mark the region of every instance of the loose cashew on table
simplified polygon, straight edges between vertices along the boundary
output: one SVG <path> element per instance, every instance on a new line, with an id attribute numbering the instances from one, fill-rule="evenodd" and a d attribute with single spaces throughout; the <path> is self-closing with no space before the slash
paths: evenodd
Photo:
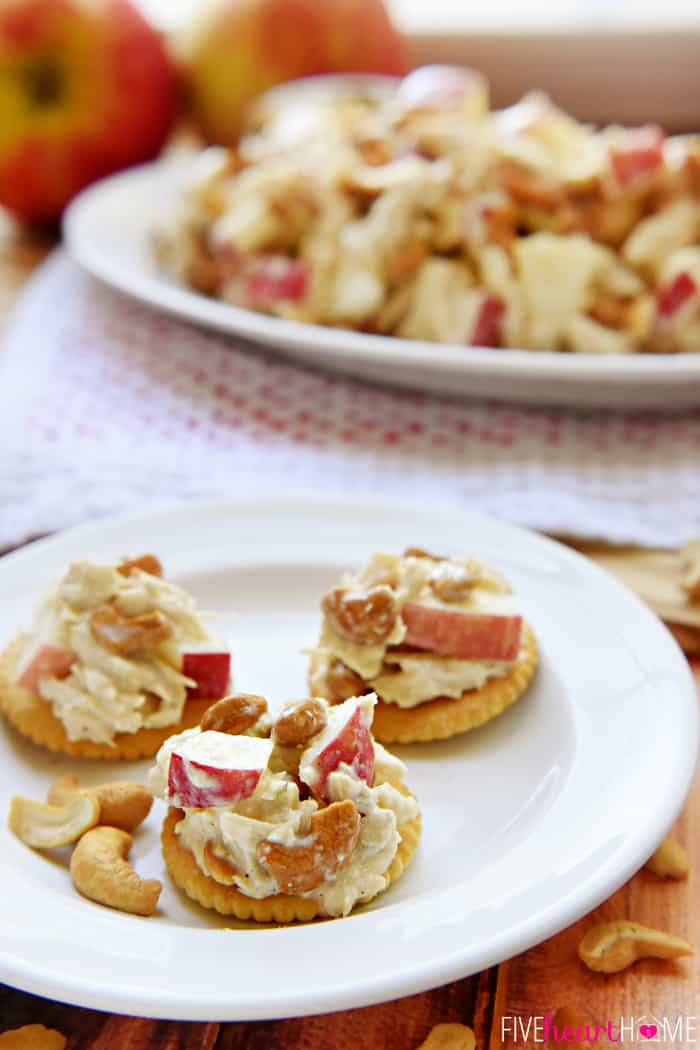
<path id="1" fill-rule="evenodd" d="M 589 929 L 579 944 L 578 954 L 586 966 L 593 971 L 610 974 L 620 972 L 644 957 L 670 960 L 693 954 L 693 949 L 685 940 L 665 932 L 644 926 L 629 920 L 618 920 L 599 924 Z"/>

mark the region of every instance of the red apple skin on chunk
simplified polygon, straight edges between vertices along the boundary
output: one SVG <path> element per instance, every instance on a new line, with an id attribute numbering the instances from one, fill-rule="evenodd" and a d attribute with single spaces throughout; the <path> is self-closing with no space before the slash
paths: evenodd
<path id="1" fill-rule="evenodd" d="M 217 700 L 223 698 L 229 690 L 231 658 L 229 653 L 219 652 L 197 652 L 183 654 L 182 672 L 184 676 L 195 681 L 196 685 L 187 688 L 187 699 L 206 699 Z"/>
<path id="2" fill-rule="evenodd" d="M 216 786 L 204 787 L 194 785 L 188 775 L 188 761 L 176 752 L 171 757 L 168 774 L 168 786 L 169 800 L 175 805 L 181 808 L 206 808 L 233 803 L 248 797 L 253 794 L 261 776 L 261 770 L 226 770 L 189 760 L 189 765 L 195 769 L 210 776 L 217 781 Z"/>
<path id="3" fill-rule="evenodd" d="M 691 275 L 687 271 L 682 271 L 670 282 L 660 289 L 657 295 L 657 305 L 659 313 L 662 317 L 671 317 L 691 297 L 697 292 L 697 287 Z"/>
<path id="4" fill-rule="evenodd" d="M 488 347 L 496 347 L 499 343 L 501 322 L 505 308 L 502 302 L 493 296 L 485 295 L 478 312 L 470 345 Z"/>
<path id="5" fill-rule="evenodd" d="M 627 133 L 624 145 L 612 150 L 610 154 L 610 161 L 616 177 L 621 186 L 627 187 L 659 168 L 663 163 L 663 154 L 664 134 L 660 128 L 650 125 L 634 129 L 630 129 Z"/>
<path id="6" fill-rule="evenodd" d="M 522 617 L 518 615 L 503 615 L 476 613 L 444 609 L 407 601 L 402 608 L 402 618 L 407 630 L 402 644 L 456 658 L 477 660 L 514 661 L 517 657 L 520 649 L 522 628 Z"/>
<path id="7" fill-rule="evenodd" d="M 361 700 L 351 700 L 337 706 L 344 708 L 349 704 L 355 706 L 351 716 L 345 719 L 341 727 L 321 749 L 307 766 L 302 758 L 300 765 L 300 777 L 320 800 L 329 803 L 328 782 L 330 775 L 344 763 L 351 767 L 357 776 L 371 786 L 374 774 L 375 754 L 370 728 Z M 324 733 L 333 733 L 333 711 L 328 726 Z"/>
<path id="8" fill-rule="evenodd" d="M 435 64 L 419 67 L 405 76 L 398 87 L 397 98 L 399 105 L 408 110 L 416 110 L 447 107 L 454 108 L 481 101 L 486 91 L 486 83 L 483 76 L 474 70 L 458 66 L 442 65 Z"/>
<path id="9" fill-rule="evenodd" d="M 207 731 L 186 744 L 182 752 L 175 750 L 171 754 L 168 769 L 168 802 L 180 808 L 206 808 L 229 805 L 251 796 L 254 792 L 266 767 L 272 745 L 265 741 L 246 739 L 247 743 L 261 753 L 257 758 L 252 755 L 236 757 L 237 738 L 214 731 Z M 188 750 L 192 750 L 207 737 L 227 737 L 222 746 L 229 748 L 230 756 L 228 760 L 223 753 L 205 760 L 206 752 L 200 748 L 201 754 L 197 759 Z M 206 782 L 195 784 L 195 778 Z"/>
<path id="10" fill-rule="evenodd" d="M 310 280 L 310 271 L 308 265 L 302 261 L 280 256 L 258 256 L 253 262 L 244 282 L 242 300 L 242 305 L 260 309 L 271 309 L 285 302 L 292 303 L 301 301 L 307 292 Z"/>
<path id="11" fill-rule="evenodd" d="M 54 645 L 46 644 L 41 646 L 17 680 L 17 685 L 39 696 L 39 683 L 42 678 L 47 677 L 62 679 L 68 675 L 71 667 L 75 660 L 75 655 L 70 651 Z"/>

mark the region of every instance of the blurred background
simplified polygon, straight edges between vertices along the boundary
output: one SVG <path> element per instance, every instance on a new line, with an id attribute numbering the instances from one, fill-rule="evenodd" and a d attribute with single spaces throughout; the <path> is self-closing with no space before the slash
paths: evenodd
<path id="1" fill-rule="evenodd" d="M 694 0 L 672 0 L 662 3 L 657 0 L 560 0 L 555 5 L 548 0 L 492 0 L 487 4 L 472 4 L 456 0 L 388 0 L 388 6 L 398 25 L 408 32 L 538 29 L 566 28 L 583 30 L 616 25 L 627 29 L 700 26 L 700 8 Z M 186 22 L 198 5 L 199 0 L 139 0 L 140 7 L 157 23 L 164 27 L 174 28 Z"/>
<path id="2" fill-rule="evenodd" d="M 445 447 L 455 498 L 470 484 L 481 501 L 483 476 L 500 501 L 493 509 L 540 527 L 621 539 L 681 541 L 700 528 L 694 429 L 700 418 L 658 424 L 642 419 L 578 423 L 573 412 L 539 419 L 541 442 L 532 444 L 532 416 L 505 414 L 495 429 L 485 396 L 533 407 L 651 409 L 671 413 L 700 404 L 700 6 L 696 0 L 501 0 L 475 4 L 460 0 L 0 0 L 0 328 L 18 299 L 17 318 L 0 348 L 0 537 L 6 544 L 129 504 L 120 475 L 137 476 L 149 497 L 181 496 L 180 483 L 168 480 L 174 440 L 187 450 L 197 494 L 227 491 L 231 475 L 245 472 L 241 438 L 250 439 L 250 479 L 271 478 L 257 461 L 258 443 L 285 453 L 282 473 L 313 474 L 299 449 L 317 443 L 355 469 L 358 441 L 393 456 L 399 430 L 370 416 L 359 435 L 338 418 L 323 419 L 317 436 L 272 412 L 260 389 L 287 399 L 278 363 L 253 357 L 247 348 L 143 312 L 89 283 L 74 261 L 140 300 L 185 288 L 275 318 L 456 346 L 587 352 L 588 360 L 558 357 L 546 381 L 487 384 L 502 364 L 483 354 L 461 391 L 476 407 L 460 407 L 452 433 L 424 437 L 445 415 L 442 406 L 426 402 L 422 419 L 396 394 L 375 415 L 393 413 L 406 429 L 405 464 L 424 466 L 426 483 L 438 484 L 440 449 Z M 338 244 L 353 244 L 373 197 L 388 199 L 398 167 L 409 197 L 413 178 L 402 158 L 454 161 L 469 206 L 442 193 L 439 222 L 433 213 L 397 264 L 358 266 L 365 292 L 348 305 L 344 251 L 337 250 L 319 310 L 304 301 L 310 274 L 307 199 L 291 219 L 289 185 L 247 194 L 266 145 L 240 136 L 266 123 L 251 117 L 250 102 L 273 87 L 273 99 L 295 96 L 275 87 L 301 77 L 349 72 L 395 76 L 398 107 L 386 107 L 378 124 L 358 104 L 353 80 L 348 120 L 369 118 L 351 147 L 368 167 L 390 168 L 385 182 L 335 186 L 349 217 L 338 232 Z M 109 204 L 83 228 L 82 253 L 59 230 L 64 209 L 80 191 L 110 174 L 161 156 L 211 143 L 233 148 L 204 151 L 167 216 L 166 165 L 153 168 L 156 189 L 140 189 L 142 207 Z M 317 359 L 356 377 L 456 396 L 431 355 L 409 382 L 393 358 L 362 372 L 362 354 Z M 596 478 L 596 517 L 583 526 L 570 501 L 567 519 L 550 514 L 552 481 L 575 478 L 587 455 Z M 532 338 L 530 314 L 557 315 L 541 289 L 559 291 L 569 305 L 552 339 Z M 579 279 L 565 239 L 573 232 L 589 238 L 581 295 L 565 297 Z M 653 482 L 660 529 L 641 528 L 635 502 Z M 636 487 L 624 528 L 618 504 L 620 463 L 630 464 Z M 513 482 L 491 483 L 494 443 L 503 465 L 521 481 L 530 501 L 512 500 Z M 513 254 L 525 246 L 549 260 L 541 281 Z M 445 274 L 443 296 L 420 296 L 418 274 Z M 56 478 L 79 471 L 79 499 L 66 500 Z M 199 301 L 185 317 L 210 325 L 214 303 Z M 65 381 L 67 413 L 53 426 L 55 390 Z M 235 392 L 224 395 L 217 375 L 233 369 L 240 353 Z M 493 247 L 505 270 L 487 274 L 482 255 Z M 335 141 L 317 112 L 316 138 L 324 148 Z M 546 92 L 518 109 L 500 113 L 532 91 Z M 131 240 L 122 257 L 105 230 Z M 356 401 L 351 387 L 342 390 L 351 422 Z M 333 165 L 323 161 L 310 181 L 320 184 Z M 266 346 L 288 352 L 279 328 Z M 211 446 L 222 450 L 219 474 L 211 468 Z M 133 376 L 133 404 L 122 393 L 127 376 Z M 248 397 L 237 389 L 257 369 Z M 686 517 L 674 514 L 683 485 Z M 606 278 L 593 277 L 604 255 Z M 372 224 L 360 229 L 369 244 Z M 180 373 L 193 370 L 189 388 Z"/>

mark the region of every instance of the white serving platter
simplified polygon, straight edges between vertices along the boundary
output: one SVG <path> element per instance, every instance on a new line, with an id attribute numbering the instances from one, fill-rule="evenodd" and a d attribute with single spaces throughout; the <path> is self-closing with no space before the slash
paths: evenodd
<path id="1" fill-rule="evenodd" d="M 668 412 L 700 404 L 700 354 L 663 354 L 597 355 L 455 346 L 364 333 L 279 319 L 223 303 L 178 285 L 160 270 L 153 256 L 154 231 L 176 208 L 187 162 L 180 156 L 150 164 L 103 180 L 80 194 L 67 210 L 64 222 L 65 243 L 73 257 L 89 272 L 107 284 L 152 307 L 243 341 L 259 344 L 305 364 L 384 383 L 468 399 L 496 399 L 502 401 L 583 408 L 658 409 Z"/>

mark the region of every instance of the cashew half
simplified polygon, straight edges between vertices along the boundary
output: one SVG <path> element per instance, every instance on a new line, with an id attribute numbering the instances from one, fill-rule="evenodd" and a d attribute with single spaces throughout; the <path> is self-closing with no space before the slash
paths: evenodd
<path id="1" fill-rule="evenodd" d="M 62 805 L 50 805 L 19 796 L 12 797 L 8 822 L 11 831 L 25 844 L 34 848 L 43 849 L 53 848 L 73 843 L 98 823 L 100 815 L 100 807 L 96 797 L 88 793 L 74 797 Z"/>
<path id="2" fill-rule="evenodd" d="M 132 832 L 149 814 L 153 801 L 152 795 L 142 783 L 128 781 L 117 781 L 101 784 L 91 788 L 80 787 L 78 777 L 74 774 L 66 774 L 57 780 L 50 789 L 47 798 L 48 802 L 55 805 L 64 804 L 77 795 L 93 795 L 97 798 L 100 808 L 99 823 Z"/>
<path id="3" fill-rule="evenodd" d="M 455 1023 L 445 1023 L 437 1025 L 433 1028 L 424 1042 L 419 1045 L 418 1050 L 476 1050 L 476 1042 L 474 1032 L 470 1027 Z"/>
<path id="4" fill-rule="evenodd" d="M 693 954 L 693 949 L 685 940 L 665 932 L 646 927 L 630 920 L 617 920 L 596 925 L 585 934 L 578 947 L 579 957 L 589 969 L 597 972 L 612 973 L 620 972 L 642 958 L 674 959 Z"/>
<path id="5" fill-rule="evenodd" d="M 235 866 L 227 859 L 218 855 L 215 851 L 210 841 L 207 841 L 204 846 L 203 851 L 204 858 L 209 875 L 217 881 L 225 885 L 234 885 L 236 876 L 240 874 Z"/>
<path id="6" fill-rule="evenodd" d="M 125 912 L 146 916 L 154 913 L 163 885 L 157 880 L 142 880 L 126 859 L 132 844 L 132 837 L 127 832 L 113 827 L 101 826 L 92 829 L 80 839 L 71 856 L 70 870 L 74 885 L 78 891 L 89 899 Z"/>
<path id="7" fill-rule="evenodd" d="M 687 855 L 683 847 L 674 839 L 666 837 L 644 866 L 660 878 L 682 879 L 686 877 L 689 871 L 689 863 Z"/>
<path id="8" fill-rule="evenodd" d="M 303 845 L 286 845 L 268 840 L 261 841 L 257 848 L 258 858 L 265 864 L 276 880 L 282 893 L 295 894 L 306 892 L 318 887 L 348 862 L 359 837 L 360 816 L 352 800 L 344 800 L 317 811 L 310 817 L 310 833 L 303 839 Z"/>

